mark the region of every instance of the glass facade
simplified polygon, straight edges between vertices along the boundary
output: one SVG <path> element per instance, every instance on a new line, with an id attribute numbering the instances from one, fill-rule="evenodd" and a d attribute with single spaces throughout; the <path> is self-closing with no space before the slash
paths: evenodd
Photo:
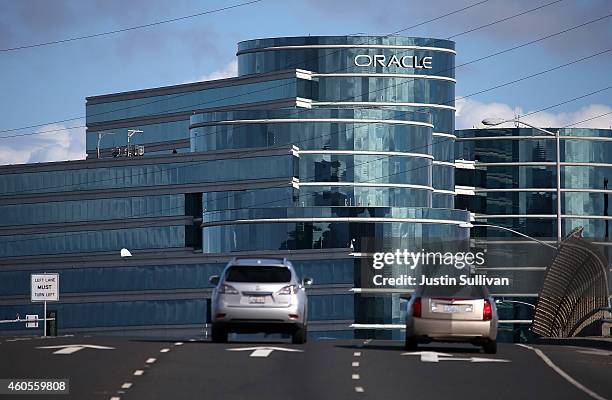
<path id="1" fill-rule="evenodd" d="M 539 243 L 523 239 L 512 232 L 501 230 L 497 226 L 511 229 L 552 244 L 557 242 L 557 157 L 555 137 L 533 128 L 492 128 L 460 130 L 456 132 L 457 138 L 455 151 L 458 164 L 465 167 L 456 169 L 456 186 L 464 190 L 457 195 L 456 207 L 475 212 L 475 225 L 484 224 L 493 226 L 473 228 L 472 233 L 479 246 L 487 251 L 488 259 L 484 270 L 488 276 L 510 276 L 513 291 L 499 291 L 498 295 L 533 304 L 541 288 L 544 274 L 553 257 L 553 252 Z M 575 128 L 545 128 L 552 132 L 560 132 L 561 237 L 567 236 L 574 228 L 583 227 L 583 236 L 594 243 L 607 258 L 611 267 L 610 225 L 609 196 L 608 182 L 612 177 L 612 130 Z M 532 319 L 532 308 L 508 304 L 500 308 L 500 316 L 510 319 Z M 517 334 L 526 330 L 507 328 L 506 334 L 518 341 Z"/>
<path id="2" fill-rule="evenodd" d="M 451 250 L 465 248 L 470 234 L 460 224 L 469 220 L 469 212 L 455 209 L 454 43 L 446 40 L 400 37 L 318 37 L 254 39 L 237 44 L 238 77 L 87 98 L 87 160 L 0 168 L 0 296 L 0 316 L 36 312 L 29 300 L 28 276 L 31 272 L 59 271 L 63 298 L 52 307 L 59 311 L 59 330 L 143 331 L 169 330 L 200 332 L 207 319 L 206 302 L 210 294 L 209 276 L 217 274 L 231 257 L 256 253 L 291 258 L 300 276 L 315 278 L 309 297 L 309 313 L 312 335 L 354 337 L 350 323 L 399 323 L 405 303 L 396 295 L 362 295 L 350 291 L 362 288 L 363 272 L 372 268 L 352 255 L 352 249 L 367 251 L 398 248 Z M 143 130 L 130 138 L 130 144 L 144 145 L 144 157 L 127 157 L 112 150 L 126 145 L 129 129 Z M 129 248 L 135 256 L 124 260 L 118 256 L 120 248 Z"/>

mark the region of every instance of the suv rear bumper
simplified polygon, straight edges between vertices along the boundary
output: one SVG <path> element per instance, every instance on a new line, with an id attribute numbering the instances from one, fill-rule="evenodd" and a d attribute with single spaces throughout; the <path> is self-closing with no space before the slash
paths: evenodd
<path id="1" fill-rule="evenodd" d="M 227 332 L 242 333 L 285 333 L 292 334 L 303 328 L 303 323 L 294 322 L 282 322 L 272 321 L 250 320 L 234 320 L 225 322 L 218 321 L 213 323 L 213 329 L 219 329 Z"/>
<path id="2" fill-rule="evenodd" d="M 299 310 L 297 305 L 293 305 L 286 307 L 268 307 L 264 306 L 258 307 L 253 306 L 249 307 L 242 307 L 217 305 L 212 311 L 212 323 L 239 324 L 254 323 L 261 322 L 271 324 L 302 324 L 304 321 L 304 314 Z M 224 314 L 222 318 L 220 314 Z"/>

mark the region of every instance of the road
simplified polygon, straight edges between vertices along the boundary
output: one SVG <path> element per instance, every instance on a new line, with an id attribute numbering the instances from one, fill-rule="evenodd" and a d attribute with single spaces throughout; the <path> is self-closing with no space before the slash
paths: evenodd
<path id="1" fill-rule="evenodd" d="M 103 399 L 107 400 L 194 399 L 389 399 L 403 397 L 414 399 L 475 399 L 484 398 L 507 399 L 612 399 L 612 352 L 567 346 L 523 346 L 512 344 L 500 344 L 497 355 L 484 354 L 476 347 L 456 345 L 421 346 L 416 354 L 407 354 L 399 341 L 339 340 L 312 341 L 305 345 L 291 345 L 284 341 L 262 343 L 240 341 L 226 344 L 215 344 L 205 341 L 160 341 L 130 340 L 123 338 L 71 336 L 45 339 L 0 338 L 0 378 L 70 378 L 70 395 L 0 396 L 4 398 L 27 399 Z"/>

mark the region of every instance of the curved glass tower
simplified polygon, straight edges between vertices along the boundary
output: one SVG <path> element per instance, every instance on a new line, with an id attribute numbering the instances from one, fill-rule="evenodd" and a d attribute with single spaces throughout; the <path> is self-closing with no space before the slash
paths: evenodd
<path id="1" fill-rule="evenodd" d="M 255 76 L 294 70 L 299 80 L 279 83 L 276 89 L 292 87 L 291 93 L 299 93 L 292 107 L 268 108 L 196 113 L 190 117 L 191 150 L 195 152 L 226 151 L 246 151 L 252 155 L 272 149 L 284 149 L 295 157 L 293 181 L 271 187 L 242 191 L 222 191 L 203 194 L 202 250 L 206 253 L 319 249 L 355 249 L 362 252 L 427 249 L 449 251 L 467 242 L 468 230 L 458 226 L 469 219 L 469 213 L 454 209 L 454 56 L 454 42 L 444 40 L 398 37 L 336 37 L 294 37 L 249 40 L 238 44 L 238 71 L 240 77 Z M 372 295 L 363 281 L 372 262 L 355 260 L 354 288 L 356 292 L 355 322 L 365 323 L 400 322 L 399 296 Z"/>

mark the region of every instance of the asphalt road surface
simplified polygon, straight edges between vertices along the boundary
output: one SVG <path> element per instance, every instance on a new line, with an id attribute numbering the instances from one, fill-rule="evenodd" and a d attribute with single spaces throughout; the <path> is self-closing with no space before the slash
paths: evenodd
<path id="1" fill-rule="evenodd" d="M 70 378 L 70 395 L 0 395 L 0 399 L 111 399 L 115 400 L 188 399 L 311 399 L 391 399 L 403 397 L 413 399 L 604 399 L 612 399 L 612 352 L 601 350 L 564 346 L 525 346 L 501 343 L 496 355 L 483 354 L 478 348 L 467 345 L 425 345 L 413 354 L 406 354 L 400 341 L 335 340 L 312 341 L 305 345 L 292 345 L 284 341 L 262 343 L 241 341 L 219 344 L 202 341 L 148 341 L 119 338 L 71 336 L 45 339 L 35 338 L 0 338 L 0 378 Z"/>

